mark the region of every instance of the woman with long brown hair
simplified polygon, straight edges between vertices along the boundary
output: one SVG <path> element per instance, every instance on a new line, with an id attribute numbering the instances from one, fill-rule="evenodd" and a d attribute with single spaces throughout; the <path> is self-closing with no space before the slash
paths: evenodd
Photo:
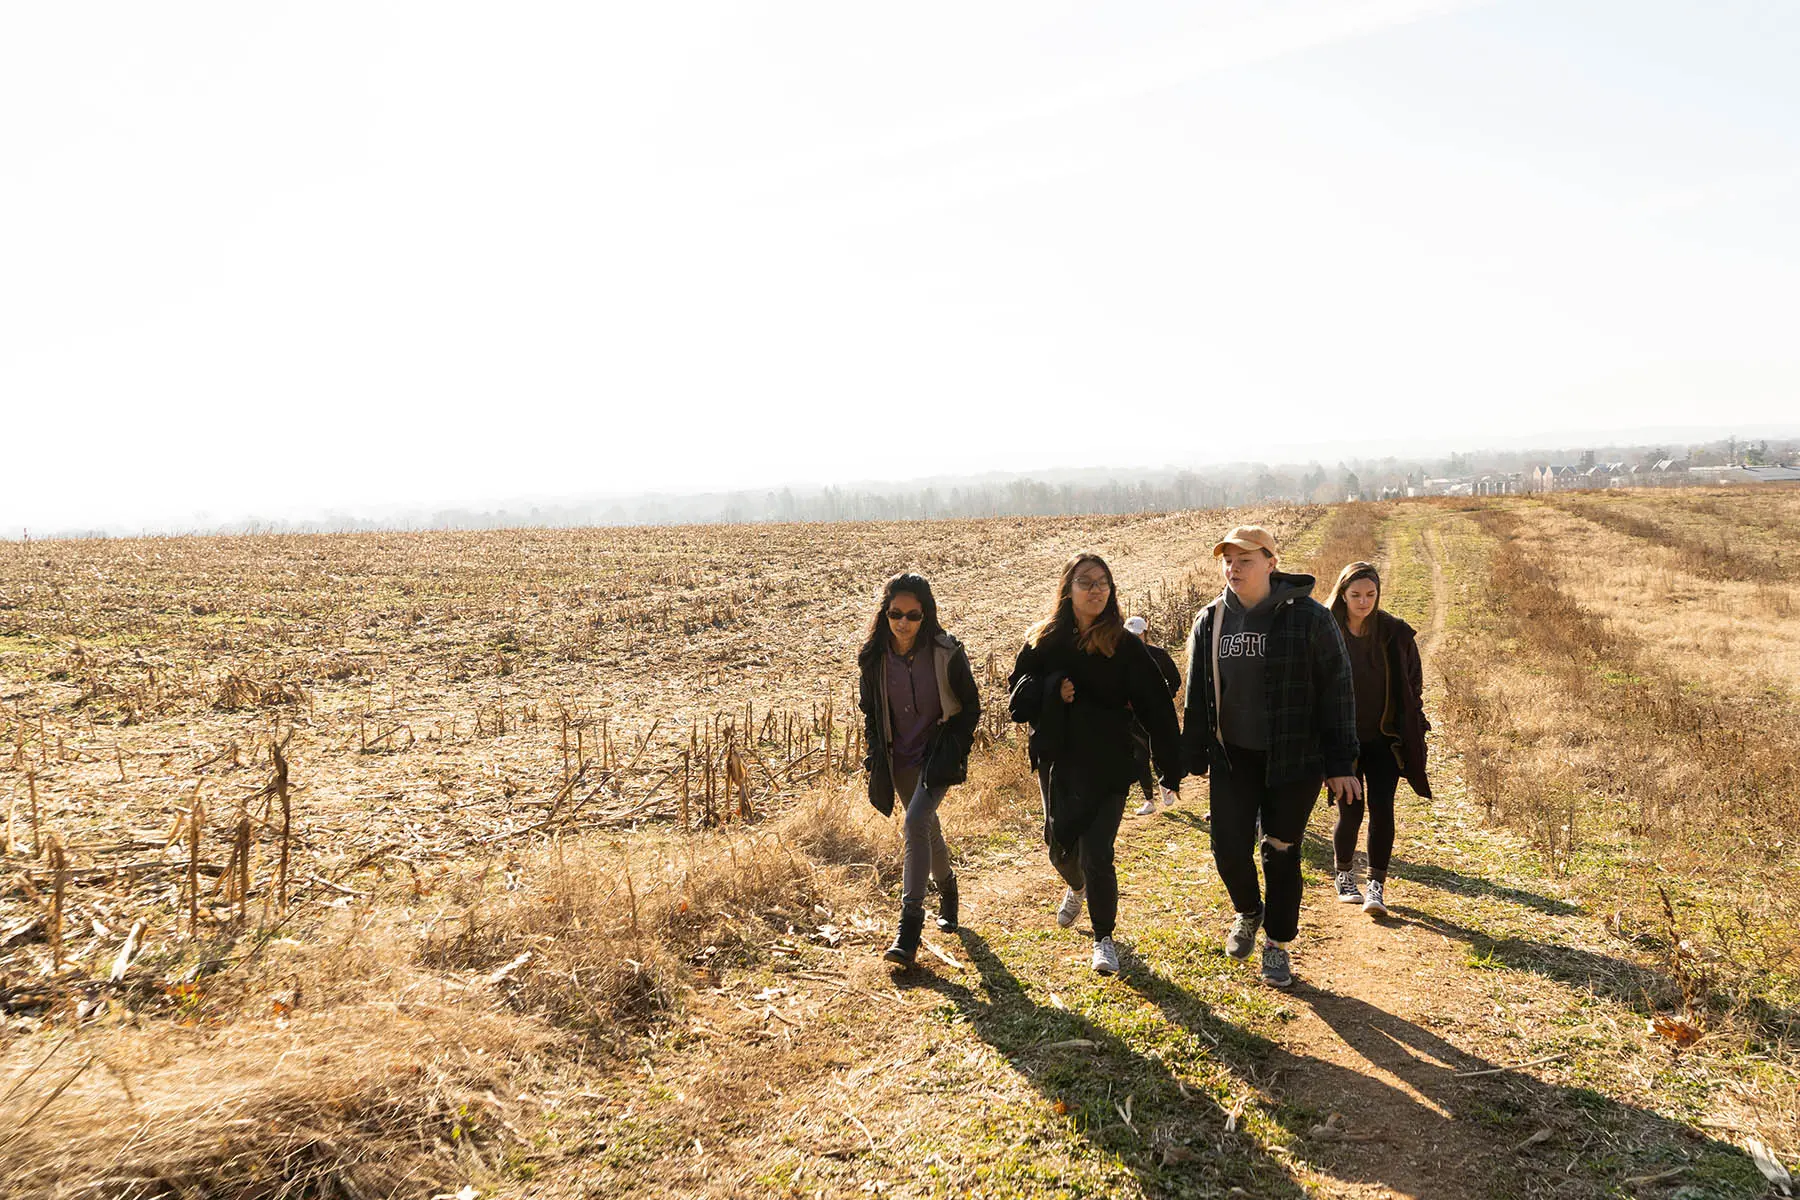
<path id="1" fill-rule="evenodd" d="M 1359 560 L 1344 567 L 1326 603 L 1343 635 L 1352 668 L 1359 753 L 1356 770 L 1364 785 L 1362 798 L 1339 804 L 1333 836 L 1338 900 L 1358 904 L 1373 917 L 1386 916 L 1385 889 L 1396 831 L 1395 803 L 1398 781 L 1404 777 L 1419 797 L 1432 797 L 1426 773 L 1425 732 L 1431 727 L 1423 712 L 1421 658 L 1412 626 L 1380 607 L 1382 583 L 1376 566 Z M 1369 824 L 1368 845 L 1369 879 L 1367 897 L 1357 888 L 1353 860 L 1366 806 Z"/>
<path id="2" fill-rule="evenodd" d="M 939 624 L 937 604 L 928 580 L 911 572 L 889 578 L 858 655 L 860 708 L 865 718 L 869 800 L 884 816 L 891 815 L 897 797 L 905 818 L 901 916 L 896 940 L 883 954 L 888 962 L 907 968 L 915 962 L 924 922 L 924 900 L 928 878 L 938 885 L 940 901 L 937 927 L 954 933 L 959 921 L 959 890 L 940 822 L 939 807 L 949 787 L 966 781 L 968 759 L 980 712 L 979 694 L 964 647 Z"/>
<path id="3" fill-rule="evenodd" d="M 1147 730 L 1163 787 L 1177 792 L 1182 776 L 1178 720 L 1169 688 L 1141 641 L 1127 634 L 1110 568 L 1099 555 L 1083 551 L 1065 563 L 1051 613 L 1031 629 L 1010 677 L 1012 720 L 1031 724 L 1030 759 L 1039 776 L 1045 816 L 1044 834 L 1052 864 L 1067 886 L 1055 918 L 1063 929 L 1073 926 L 1085 901 L 1092 925 L 1094 971 L 1116 974 L 1120 963 L 1113 939 L 1119 899 L 1113 847 L 1135 775 L 1133 718 Z"/>

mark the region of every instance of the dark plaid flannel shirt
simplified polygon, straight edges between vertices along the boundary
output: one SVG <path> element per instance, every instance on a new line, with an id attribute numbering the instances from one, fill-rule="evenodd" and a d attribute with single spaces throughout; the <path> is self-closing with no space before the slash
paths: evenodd
<path id="1" fill-rule="evenodd" d="M 1296 597 L 1278 604 L 1265 645 L 1265 680 L 1270 740 L 1266 781 L 1271 787 L 1312 776 L 1353 775 L 1358 754 L 1351 669 L 1341 632 L 1328 610 L 1311 597 Z M 1202 609 L 1195 621 L 1188 645 L 1188 679 L 1183 732 L 1185 766 L 1190 774 L 1206 774 L 1212 751 L 1224 755 L 1224 748 L 1215 740 L 1214 665 L 1211 654 L 1212 624 L 1221 606 L 1216 602 Z"/>

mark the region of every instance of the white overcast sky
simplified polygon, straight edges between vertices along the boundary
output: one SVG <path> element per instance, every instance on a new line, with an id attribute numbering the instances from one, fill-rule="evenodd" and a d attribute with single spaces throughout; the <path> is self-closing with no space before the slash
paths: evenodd
<path id="1" fill-rule="evenodd" d="M 1063 465 L 1179 463 L 1254 457 L 1262 445 L 1424 436 L 1482 438 L 1607 427 L 1792 422 L 1800 408 L 1800 7 L 1783 0 L 1544 0 L 1467 4 L 1421 0 L 1215 0 L 1164 4 L 956 3 L 261 4 L 8 4 L 0 15 L 0 527 L 116 524 L 645 490 L 669 491 Z"/>

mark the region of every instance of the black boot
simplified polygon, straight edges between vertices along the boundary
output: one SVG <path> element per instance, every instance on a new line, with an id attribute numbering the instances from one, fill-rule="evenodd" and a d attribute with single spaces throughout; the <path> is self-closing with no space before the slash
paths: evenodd
<path id="1" fill-rule="evenodd" d="M 914 966 L 921 937 L 924 918 L 923 904 L 912 902 L 903 903 L 899 929 L 893 944 L 884 952 L 883 959 L 889 963 L 904 967 Z"/>
<path id="2" fill-rule="evenodd" d="M 936 925 L 939 931 L 947 934 L 957 932 L 959 917 L 959 894 L 957 877 L 953 873 L 939 885 L 940 901 Z"/>

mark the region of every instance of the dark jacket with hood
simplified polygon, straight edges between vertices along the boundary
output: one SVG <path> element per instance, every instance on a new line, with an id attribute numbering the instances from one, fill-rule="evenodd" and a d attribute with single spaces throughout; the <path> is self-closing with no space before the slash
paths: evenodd
<path id="1" fill-rule="evenodd" d="M 1336 619 L 1310 595 L 1315 583 L 1313 576 L 1272 572 L 1263 666 L 1267 753 L 1267 784 L 1274 786 L 1314 777 L 1352 775 L 1358 754 L 1351 667 Z M 1223 593 L 1198 613 L 1189 639 L 1183 739 L 1186 769 L 1192 774 L 1206 774 L 1214 755 L 1226 759 L 1226 748 L 1219 734 L 1221 693 L 1219 654 Z"/>
<path id="2" fill-rule="evenodd" d="M 1402 774 L 1419 797 L 1432 798 L 1426 771 L 1427 755 L 1425 733 L 1432 728 L 1424 713 L 1422 700 L 1423 684 L 1421 659 L 1415 632 L 1406 621 L 1378 608 L 1375 613 L 1375 632 L 1386 666 L 1386 701 L 1380 724 L 1382 734 L 1393 740 L 1392 750 Z M 1362 752 L 1367 753 L 1374 748 L 1364 747 Z"/>
<path id="3" fill-rule="evenodd" d="M 1150 733 L 1153 758 L 1163 786 L 1176 789 L 1183 775 L 1177 714 L 1164 677 L 1138 637 L 1123 634 L 1112 656 L 1080 650 L 1072 634 L 1053 634 L 1020 650 L 1010 681 L 1010 714 L 1015 722 L 1031 724 L 1030 754 L 1034 769 L 1053 762 L 1058 771 L 1067 771 L 1076 791 L 1091 800 L 1127 791 L 1137 777 L 1132 731 L 1134 718 Z M 1075 683 L 1075 700 L 1064 703 L 1059 688 L 1065 678 Z"/>
<path id="4" fill-rule="evenodd" d="M 920 768 L 922 783 L 931 788 L 952 786 L 966 781 L 968 760 L 980 716 L 980 696 L 965 649 L 953 636 L 940 631 L 925 648 L 932 654 L 941 710 L 940 721 L 930 736 Z M 884 815 L 891 815 L 895 800 L 893 779 L 891 713 L 887 697 L 886 646 L 884 642 L 859 654 L 859 707 L 865 718 L 865 744 L 870 750 L 863 764 L 868 772 L 868 793 L 871 804 Z"/>

